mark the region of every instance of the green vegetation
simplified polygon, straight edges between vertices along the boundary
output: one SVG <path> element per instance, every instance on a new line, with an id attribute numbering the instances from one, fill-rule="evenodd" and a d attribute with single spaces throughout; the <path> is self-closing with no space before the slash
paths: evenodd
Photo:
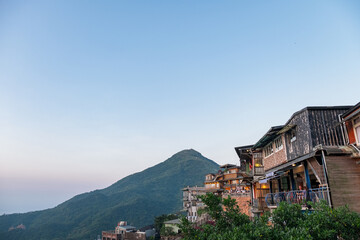
<path id="1" fill-rule="evenodd" d="M 176 234 L 172 232 L 172 228 L 169 228 L 164 226 L 164 222 L 168 221 L 169 220 L 178 219 L 179 217 L 178 215 L 174 214 L 164 214 L 154 218 L 154 226 L 157 233 L 156 237 L 153 239 L 160 239 L 160 235 L 163 236 L 175 235 Z"/>
<path id="2" fill-rule="evenodd" d="M 114 229 L 118 221 L 123 220 L 139 228 L 153 223 L 154 216 L 176 212 L 182 209 L 182 187 L 202 184 L 207 173 L 217 171 L 218 165 L 194 150 L 183 150 L 160 164 L 124 178 L 109 187 L 104 189 L 78 195 L 52 209 L 21 214 L 13 214 L 0 216 L 0 239 L 25 239 L 29 240 L 50 239 L 94 239 L 104 230 L 110 230 Z M 12 226 L 16 226 L 22 223 L 26 226 L 26 230 L 19 230 L 7 231 Z"/>
<path id="3" fill-rule="evenodd" d="M 360 239 L 360 215 L 351 211 L 346 207 L 341 207 L 333 210 L 324 203 L 312 204 L 313 210 L 302 212 L 300 205 L 282 202 L 272 215 L 268 214 L 251 221 L 247 215 L 241 213 L 234 200 L 230 199 L 223 199 L 212 194 L 208 194 L 201 199 L 207 206 L 205 210 L 214 220 L 197 228 L 184 218 L 182 220 L 181 229 L 184 236 L 184 240 L 226 240 L 241 239 L 248 240 L 262 239 L 277 240 L 300 239 L 332 240 L 330 239 L 356 240 Z M 272 224 L 269 224 L 269 219 L 272 219 Z"/>
<path id="4" fill-rule="evenodd" d="M 154 218 L 154 226 L 156 231 L 159 232 L 160 232 L 163 227 L 164 227 L 163 225 L 165 221 L 171 220 L 179 218 L 180 217 L 174 214 L 164 214 L 159 216 L 158 216 Z"/>

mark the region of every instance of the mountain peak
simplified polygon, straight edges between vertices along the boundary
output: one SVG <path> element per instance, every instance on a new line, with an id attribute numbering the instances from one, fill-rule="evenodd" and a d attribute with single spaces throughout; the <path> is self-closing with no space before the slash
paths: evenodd
<path id="1" fill-rule="evenodd" d="M 119 219 L 123 219 L 138 227 L 146 226 L 152 223 L 155 216 L 177 212 L 182 209 L 182 190 L 185 186 L 202 185 L 205 174 L 218 170 L 218 164 L 193 149 L 186 149 L 175 154 L 167 160 L 155 165 L 140 172 L 132 174 L 118 181 L 107 188 L 83 194 L 78 195 L 54 208 L 38 212 L 4 216 L 0 216 L 0 239 L 26 239 L 30 240 L 50 238 L 45 236 L 49 236 L 53 239 L 94 239 L 103 230 L 111 228 Z M 22 224 L 30 227 L 25 231 L 14 231 L 8 232 L 9 226 Z"/>
<path id="2" fill-rule="evenodd" d="M 202 160 L 209 161 L 213 162 L 213 161 L 205 157 L 199 152 L 193 149 L 187 149 L 180 151 L 173 155 L 164 162 L 186 162 L 190 160 Z"/>
<path id="3" fill-rule="evenodd" d="M 201 155 L 202 157 L 201 153 L 191 148 L 192 149 L 185 149 L 181 151 L 177 152 L 179 153 L 174 154 L 174 156 L 178 154 L 186 154 L 197 155 Z"/>

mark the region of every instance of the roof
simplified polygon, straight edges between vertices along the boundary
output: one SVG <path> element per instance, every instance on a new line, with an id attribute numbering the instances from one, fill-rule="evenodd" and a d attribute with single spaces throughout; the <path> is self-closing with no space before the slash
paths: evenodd
<path id="1" fill-rule="evenodd" d="M 265 146 L 278 136 L 278 132 L 283 129 L 284 125 L 279 125 L 281 126 L 275 126 L 271 127 L 268 131 L 253 147 L 253 149 L 260 148 Z"/>
<path id="2" fill-rule="evenodd" d="M 250 153 L 250 152 L 254 145 L 245 145 L 247 146 L 243 146 L 235 147 L 235 150 L 237 154 L 239 157 L 240 159 L 242 154 L 246 154 Z"/>
<path id="3" fill-rule="evenodd" d="M 322 146 L 322 148 L 321 149 L 325 151 L 326 155 L 350 155 L 357 152 L 357 151 L 350 146 Z"/>
<path id="4" fill-rule="evenodd" d="M 192 187 L 188 187 L 190 186 L 183 188 L 182 191 L 202 191 L 206 188 L 204 187 L 197 187 L 199 186 Z"/>
<path id="5" fill-rule="evenodd" d="M 120 228 L 128 230 L 136 229 L 136 227 L 128 225 L 124 225 L 126 226 L 117 226 Z"/>
<path id="6" fill-rule="evenodd" d="M 212 192 L 213 193 L 218 192 L 222 192 L 225 190 L 218 188 L 209 188 L 204 190 L 206 191 L 204 192 Z"/>
<path id="7" fill-rule="evenodd" d="M 347 120 L 352 117 L 356 114 L 360 112 L 360 102 L 358 103 L 354 106 L 348 110 L 344 113 L 342 114 L 342 118 L 345 120 Z"/>
<path id="8" fill-rule="evenodd" d="M 247 145 L 243 146 L 235 147 L 235 150 L 248 150 L 252 148 L 254 146 L 252 145 Z"/>
<path id="9" fill-rule="evenodd" d="M 327 110 L 349 110 L 343 114 L 343 116 L 348 112 L 357 107 L 358 109 L 354 111 L 360 112 L 360 103 L 359 103 L 355 106 L 309 106 L 304 108 L 294 113 L 284 125 L 277 126 L 271 127 L 265 135 L 256 143 L 254 145 L 251 149 L 261 148 L 265 146 L 273 140 L 279 135 L 295 127 L 295 125 L 291 125 L 289 124 L 292 119 L 297 115 L 305 111 Z"/>
<path id="10" fill-rule="evenodd" d="M 286 123 L 285 125 L 289 125 L 287 124 L 297 115 L 305 111 L 312 110 L 347 110 L 351 108 L 353 106 L 346 105 L 348 106 L 309 106 L 302 109 L 294 113 L 289 119 Z"/>
<path id="11" fill-rule="evenodd" d="M 175 219 L 173 220 L 169 220 L 164 222 L 164 224 L 180 224 L 181 223 L 180 219 Z"/>
<path id="12" fill-rule="evenodd" d="M 219 167 L 222 168 L 231 168 L 238 167 L 236 165 L 232 164 L 225 164 Z"/>
<path id="13" fill-rule="evenodd" d="M 214 175 L 215 176 L 217 174 L 213 173 L 209 173 L 205 175 Z"/>

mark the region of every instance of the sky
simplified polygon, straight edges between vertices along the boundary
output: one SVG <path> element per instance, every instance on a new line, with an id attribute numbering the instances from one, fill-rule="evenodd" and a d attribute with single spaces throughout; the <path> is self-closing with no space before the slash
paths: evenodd
<path id="1" fill-rule="evenodd" d="M 271 126 L 284 124 L 293 113 L 307 106 L 353 105 L 359 102 L 360 72 L 360 2 L 343 0 L 295 1 L 268 0 L 252 1 L 217 1 L 213 0 L 187 1 L 59 1 L 14 1 L 0 0 L 0 214 L 16 213 L 51 208 L 77 194 L 107 187 L 121 178 L 160 163 L 179 151 L 192 148 L 218 163 L 239 163 L 233 147 L 252 144 L 261 138 Z"/>

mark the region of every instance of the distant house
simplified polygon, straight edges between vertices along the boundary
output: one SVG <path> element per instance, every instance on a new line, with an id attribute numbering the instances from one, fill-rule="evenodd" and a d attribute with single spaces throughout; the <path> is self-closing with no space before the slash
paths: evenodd
<path id="1" fill-rule="evenodd" d="M 165 228 L 169 228 L 171 229 L 173 233 L 177 234 L 181 232 L 180 231 L 179 224 L 181 223 L 180 219 L 175 219 L 173 220 L 165 221 L 164 224 Z"/>
<path id="2" fill-rule="evenodd" d="M 204 181 L 205 188 L 205 192 L 211 192 L 215 194 L 219 195 L 225 198 L 229 197 L 236 200 L 237 204 L 240 208 L 243 213 L 250 215 L 249 206 L 251 199 L 251 186 L 250 182 L 252 178 L 250 172 L 245 169 L 242 171 L 241 167 L 233 164 L 226 164 L 219 167 L 219 171 L 215 174 L 210 173 L 205 176 L 205 183 Z"/>
<path id="3" fill-rule="evenodd" d="M 119 222 L 115 229 L 116 230 L 104 231 L 102 233 L 102 240 L 146 240 L 146 236 L 145 232 L 141 232 L 137 231 L 135 227 L 126 224 L 128 223 L 124 221 L 120 221 L 122 222 Z"/>
<path id="4" fill-rule="evenodd" d="M 293 114 L 291 118 L 283 125 L 271 127 L 268 132 L 254 144 L 235 148 L 240 160 L 240 168 L 242 172 L 251 175 L 252 216 L 260 215 L 264 212 L 277 207 L 282 200 L 291 203 L 303 203 L 310 200 L 316 202 L 324 199 L 330 206 L 338 206 L 348 204 L 351 209 L 360 212 L 360 188 L 356 187 L 360 185 L 360 167 L 357 163 L 358 155 L 356 146 L 351 146 L 346 138 L 346 131 L 343 126 L 344 120 L 347 127 L 350 142 L 358 144 L 356 136 L 351 139 L 351 130 L 355 136 L 359 126 L 357 119 L 360 107 L 358 103 L 355 107 L 347 106 L 323 107 L 307 107 Z"/>

